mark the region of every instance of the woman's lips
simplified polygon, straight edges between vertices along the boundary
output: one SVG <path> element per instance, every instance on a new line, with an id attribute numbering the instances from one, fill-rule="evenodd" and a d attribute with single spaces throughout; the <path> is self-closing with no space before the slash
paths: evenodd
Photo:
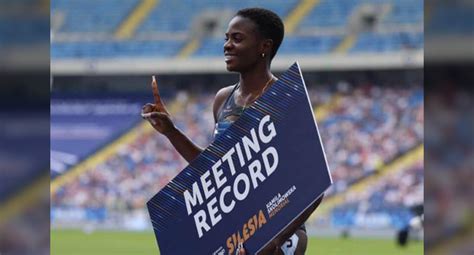
<path id="1" fill-rule="evenodd" d="M 226 63 L 227 63 L 235 59 L 236 56 L 234 55 L 225 55 L 225 59 L 224 57 Z"/>

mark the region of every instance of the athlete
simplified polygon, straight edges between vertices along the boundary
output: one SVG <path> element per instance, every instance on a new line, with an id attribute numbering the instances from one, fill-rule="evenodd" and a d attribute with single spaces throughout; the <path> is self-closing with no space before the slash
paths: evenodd
<path id="1" fill-rule="evenodd" d="M 223 88 L 217 92 L 213 105 L 213 112 L 215 123 L 214 135 L 217 137 L 241 116 L 242 112 L 267 90 L 277 79 L 270 70 L 271 61 L 275 56 L 284 36 L 284 25 L 279 16 L 272 11 L 260 8 L 240 9 L 232 19 L 225 34 L 224 53 L 224 58 L 228 72 L 239 72 L 239 80 L 236 84 Z M 142 117 L 148 120 L 157 131 L 166 136 L 178 152 L 189 162 L 199 155 L 204 150 L 194 143 L 173 124 L 170 115 L 160 97 L 155 79 L 153 76 L 152 85 L 155 100 L 155 104 L 146 104 L 142 110 Z M 321 202 L 322 196 L 307 209 L 262 250 L 259 254 L 283 254 L 287 255 L 298 254 L 304 254 L 307 246 L 307 236 L 304 223 Z M 243 244 L 236 254 L 246 254 Z"/>

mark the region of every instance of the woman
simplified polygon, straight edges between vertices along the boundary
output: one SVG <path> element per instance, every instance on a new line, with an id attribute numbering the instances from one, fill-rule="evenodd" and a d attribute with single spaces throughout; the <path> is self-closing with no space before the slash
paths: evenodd
<path id="1" fill-rule="evenodd" d="M 238 11 L 231 21 L 225 34 L 224 53 L 227 71 L 236 72 L 240 74 L 238 83 L 219 90 L 214 100 L 213 111 L 215 123 L 215 137 L 219 136 L 230 124 L 239 118 L 243 111 L 268 89 L 277 79 L 270 71 L 271 62 L 277 51 L 284 37 L 284 25 L 279 16 L 269 10 L 258 8 L 251 8 Z M 160 99 L 154 78 L 153 80 L 155 104 L 148 104 L 143 107 L 142 116 L 148 120 L 156 130 L 167 137 L 178 152 L 189 162 L 198 156 L 204 150 L 195 144 L 174 125 L 169 114 Z M 260 254 L 304 254 L 307 244 L 307 235 L 303 224 L 309 216 L 321 202 L 322 197 L 311 206 L 264 249 Z M 245 250 L 241 249 L 238 254 L 245 254 Z"/>

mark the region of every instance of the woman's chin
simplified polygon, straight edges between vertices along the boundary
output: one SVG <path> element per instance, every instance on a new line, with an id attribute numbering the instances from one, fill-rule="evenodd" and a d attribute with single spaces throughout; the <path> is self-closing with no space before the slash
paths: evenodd
<path id="1" fill-rule="evenodd" d="M 235 66 L 234 66 L 230 64 L 226 64 L 226 69 L 231 72 L 236 71 Z"/>

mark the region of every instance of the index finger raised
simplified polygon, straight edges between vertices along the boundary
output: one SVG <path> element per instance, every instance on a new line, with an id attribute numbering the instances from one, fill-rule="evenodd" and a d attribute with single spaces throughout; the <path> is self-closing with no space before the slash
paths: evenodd
<path id="1" fill-rule="evenodd" d="M 162 104 L 161 99 L 159 92 L 157 83 L 154 74 L 152 77 L 152 88 L 155 104 L 160 105 Z"/>

